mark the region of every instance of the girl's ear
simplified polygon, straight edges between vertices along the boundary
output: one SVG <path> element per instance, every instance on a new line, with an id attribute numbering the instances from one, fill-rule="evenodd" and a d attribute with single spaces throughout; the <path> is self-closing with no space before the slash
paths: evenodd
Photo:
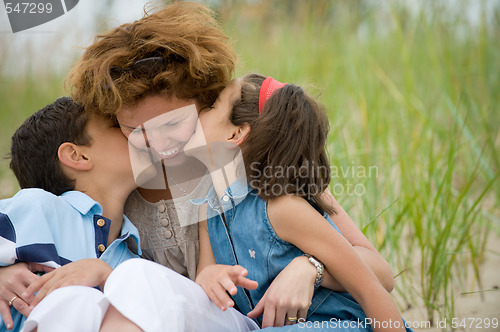
<path id="1" fill-rule="evenodd" d="M 84 148 L 83 147 L 69 142 L 65 142 L 59 146 L 58 151 L 58 157 L 61 163 L 66 166 L 70 168 L 75 170 L 86 171 L 91 170 L 93 166 L 91 161 Z"/>
<path id="2" fill-rule="evenodd" d="M 251 129 L 249 124 L 245 122 L 245 123 L 239 126 L 235 127 L 235 128 L 232 133 L 231 137 L 228 138 L 227 141 L 235 144 L 239 146 L 245 141 L 249 134 Z"/>

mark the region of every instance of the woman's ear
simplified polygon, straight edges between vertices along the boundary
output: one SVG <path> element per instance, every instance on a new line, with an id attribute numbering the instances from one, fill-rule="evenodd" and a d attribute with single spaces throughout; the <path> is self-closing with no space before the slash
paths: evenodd
<path id="1" fill-rule="evenodd" d="M 245 122 L 245 123 L 239 126 L 236 126 L 232 133 L 231 137 L 228 138 L 227 141 L 235 144 L 239 146 L 245 141 L 249 134 L 251 129 L 249 124 Z"/>
<path id="2" fill-rule="evenodd" d="M 58 151 L 58 157 L 61 163 L 66 166 L 70 168 L 75 170 L 86 171 L 91 170 L 93 166 L 91 161 L 89 157 L 86 153 L 82 146 L 77 145 L 73 143 L 65 142 L 59 146 Z"/>

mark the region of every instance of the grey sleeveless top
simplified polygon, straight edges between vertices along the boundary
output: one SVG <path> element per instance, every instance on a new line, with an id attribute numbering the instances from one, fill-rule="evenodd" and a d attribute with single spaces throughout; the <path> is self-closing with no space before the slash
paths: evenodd
<path id="1" fill-rule="evenodd" d="M 193 280 L 196 276 L 196 269 L 199 256 L 198 217 L 198 207 L 190 202 L 191 199 L 205 197 L 212 184 L 209 176 L 204 176 L 193 191 L 185 196 L 171 200 L 163 200 L 153 203 L 147 201 L 135 190 L 128 198 L 125 205 L 125 214 L 137 228 L 139 232 L 141 243 L 142 257 L 165 266 Z M 137 244 L 133 241 L 129 241 L 128 245 L 133 252 L 137 253 Z"/>

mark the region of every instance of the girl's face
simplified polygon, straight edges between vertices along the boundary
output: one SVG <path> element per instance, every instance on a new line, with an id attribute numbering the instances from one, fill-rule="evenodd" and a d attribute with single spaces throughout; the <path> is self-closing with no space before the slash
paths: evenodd
<path id="1" fill-rule="evenodd" d="M 230 121 L 230 117 L 234 103 L 241 97 L 241 80 L 234 80 L 223 90 L 211 109 L 200 113 L 199 120 L 195 133 L 185 148 L 188 155 L 195 157 L 203 163 L 210 171 L 214 170 L 215 164 L 224 165 L 234 157 L 234 150 L 237 146 L 235 139 L 240 127 L 236 126 Z"/>
<path id="2" fill-rule="evenodd" d="M 225 142 L 232 138 L 232 134 L 237 127 L 231 122 L 230 118 L 233 106 L 236 101 L 240 99 L 241 95 L 241 79 L 235 79 L 222 91 L 213 106 L 213 108 L 207 111 L 202 111 L 199 116 L 202 129 L 207 143 L 220 142 Z"/>
<path id="3" fill-rule="evenodd" d="M 128 139 L 130 144 L 142 151 L 149 151 L 150 156 L 157 161 L 161 160 L 166 166 L 179 166 L 186 162 L 186 156 L 184 153 L 184 147 L 195 131 L 198 117 L 198 111 L 194 100 L 186 100 L 175 97 L 168 98 L 158 95 L 144 97 L 137 105 L 130 107 L 126 107 L 120 110 L 117 114 L 117 118 L 122 132 Z"/>

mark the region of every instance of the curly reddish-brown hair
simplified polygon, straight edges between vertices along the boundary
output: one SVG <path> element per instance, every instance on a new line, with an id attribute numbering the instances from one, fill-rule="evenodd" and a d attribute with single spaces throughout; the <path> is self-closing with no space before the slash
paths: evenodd
<path id="1" fill-rule="evenodd" d="M 170 97 L 174 96 L 183 99 L 194 99 L 200 108 L 210 107 L 231 78 L 235 67 L 236 55 L 221 27 L 214 18 L 213 12 L 202 4 L 186 2 L 176 2 L 154 13 L 147 13 L 139 20 L 129 24 L 124 24 L 95 38 L 93 44 L 88 47 L 81 58 L 75 65 L 69 75 L 67 81 L 73 98 L 89 111 L 112 115 L 124 106 L 133 106 L 146 96 L 160 94 Z M 163 57 L 166 66 L 152 75 L 136 75 L 128 69 L 137 61 L 150 57 Z M 112 77 L 110 72 L 117 68 L 124 69 L 119 77 Z"/>

